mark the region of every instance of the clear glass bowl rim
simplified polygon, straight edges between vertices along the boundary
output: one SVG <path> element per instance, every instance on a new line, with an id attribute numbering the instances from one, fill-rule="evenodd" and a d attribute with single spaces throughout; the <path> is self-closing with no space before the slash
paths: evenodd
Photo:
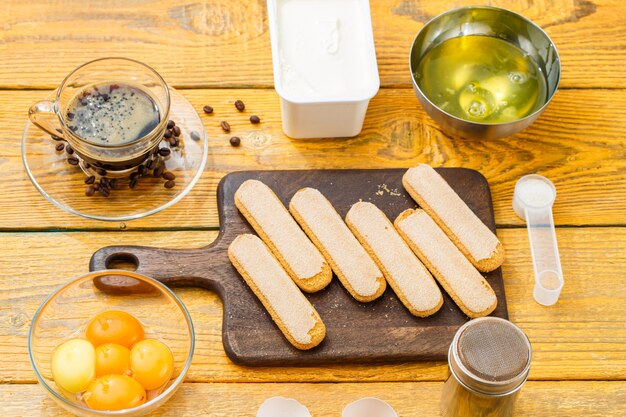
<path id="1" fill-rule="evenodd" d="M 190 367 L 194 353 L 195 347 L 195 333 L 193 324 L 190 314 L 178 296 L 169 288 L 157 280 L 137 273 L 125 270 L 110 269 L 108 270 L 92 271 L 72 279 L 59 287 L 49 295 L 45 299 L 38 308 L 33 317 L 29 331 L 28 340 L 28 350 L 30 362 L 33 369 L 40 384 L 45 387 L 50 394 L 70 408 L 75 409 L 96 415 L 107 416 L 123 416 L 131 412 L 139 412 L 151 406 L 163 398 L 170 395 L 183 381 Z M 116 274 L 144 280 L 168 293 L 174 300 L 185 316 L 191 338 L 189 353 L 184 366 L 178 376 L 170 386 L 155 398 L 139 406 L 129 409 L 105 411 L 92 409 L 80 406 L 70 401 L 51 387 L 44 379 L 41 375 L 35 363 L 32 350 L 32 341 L 34 330 L 40 315 L 50 301 L 58 295 L 63 290 L 72 285 L 89 277 L 93 278 L 100 275 Z"/>

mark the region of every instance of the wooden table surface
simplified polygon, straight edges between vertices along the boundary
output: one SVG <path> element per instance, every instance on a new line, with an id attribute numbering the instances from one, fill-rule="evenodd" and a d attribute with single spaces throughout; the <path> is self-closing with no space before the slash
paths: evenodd
<path id="1" fill-rule="evenodd" d="M 87 271 L 90 254 L 104 245 L 124 243 L 187 248 L 205 246 L 217 236 L 216 182 L 228 172 L 247 169 L 408 167 L 423 162 L 438 166 L 475 168 L 485 175 L 492 188 L 498 233 L 508 252 L 503 271 L 511 319 L 529 335 L 534 350 L 532 370 L 517 407 L 517 416 L 626 416 L 626 11 L 626 2 L 619 0 L 493 0 L 488 3 L 512 9 L 542 25 L 557 45 L 563 64 L 561 88 L 543 116 L 532 127 L 510 138 L 491 141 L 471 141 L 448 137 L 425 115 L 411 89 L 407 60 L 412 39 L 427 19 L 448 9 L 475 1 L 371 0 L 373 26 L 382 88 L 370 104 L 362 133 L 353 139 L 292 141 L 282 133 L 278 97 L 274 91 L 266 6 L 263 0 L 159 0 L 30 0 L 4 0 L 0 6 L 0 167 L 0 416 L 67 416 L 38 388 L 27 354 L 27 335 L 33 314 L 46 295 L 71 278 Z M 67 214 L 48 203 L 28 181 L 20 157 L 21 134 L 30 104 L 45 97 L 76 65 L 103 56 L 126 56 L 151 64 L 200 111 L 205 104 L 212 104 L 217 114 L 203 117 L 209 137 L 209 164 L 194 190 L 174 207 L 147 218 L 122 224 L 90 221 Z M 263 399 L 277 394 L 295 398 L 308 407 L 314 416 L 339 416 L 344 405 L 361 396 L 376 396 L 387 401 L 403 416 L 437 416 L 440 391 L 447 374 L 447 363 L 411 363 L 291 368 L 253 368 L 234 365 L 226 356 L 221 345 L 221 303 L 215 294 L 195 289 L 178 289 L 196 324 L 197 349 L 186 384 L 155 416 L 253 416 Z M 552 179 L 559 192 L 553 211 L 566 283 L 557 306 L 541 307 L 532 300 L 532 269 L 526 230 L 511 208 L 513 185 L 520 176 L 536 172 Z M 262 124 L 253 126 L 237 115 L 232 103 L 236 98 L 245 101 L 248 112 L 262 117 Z M 242 146 L 234 149 L 218 125 L 221 120 L 232 121 L 232 133 L 242 138 Z"/>

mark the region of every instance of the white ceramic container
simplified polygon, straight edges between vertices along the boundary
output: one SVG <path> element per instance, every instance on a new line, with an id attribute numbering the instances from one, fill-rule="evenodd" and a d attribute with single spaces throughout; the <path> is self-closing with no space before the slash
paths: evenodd
<path id="1" fill-rule="evenodd" d="M 286 135 L 296 139 L 356 136 L 361 130 L 369 101 L 377 92 L 380 85 L 375 52 L 369 4 L 369 0 L 267 0 L 272 52 L 275 88 L 281 100 L 282 126 Z"/>

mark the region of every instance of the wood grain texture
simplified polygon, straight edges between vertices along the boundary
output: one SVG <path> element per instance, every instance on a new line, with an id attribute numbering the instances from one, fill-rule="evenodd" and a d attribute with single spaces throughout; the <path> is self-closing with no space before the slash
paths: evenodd
<path id="1" fill-rule="evenodd" d="M 228 356 L 236 363 L 257 366 L 322 365 L 337 363 L 398 362 L 420 360 L 446 360 L 449 345 L 456 331 L 469 320 L 443 289 L 444 304 L 437 313 L 427 318 L 416 318 L 406 309 L 390 288 L 376 301 L 365 303 L 358 302 L 345 289 L 336 277 L 325 290 L 306 295 L 326 325 L 326 338 L 314 349 L 303 351 L 294 348 L 281 333 L 257 297 L 249 290 L 227 255 L 228 248 L 238 235 L 255 232 L 234 204 L 234 195 L 242 183 L 249 179 L 257 179 L 271 188 L 286 208 L 298 189 L 314 187 L 324 195 L 343 219 L 353 204 L 360 200 L 373 203 L 385 213 L 389 219 L 395 219 L 402 211 L 418 207 L 412 199 L 402 188 L 403 169 L 388 170 L 335 170 L 249 171 L 229 174 L 219 183 L 218 196 L 221 230 L 213 245 L 201 249 L 181 250 L 154 247 L 118 245 L 101 249 L 92 256 L 90 270 L 107 269 L 111 259 L 135 259 L 138 266 L 137 272 L 157 279 L 171 287 L 187 286 L 205 288 L 217 292 L 224 305 L 223 343 Z M 459 195 L 476 215 L 495 233 L 495 227 L 489 187 L 485 179 L 476 171 L 454 168 L 442 168 L 437 171 Z M 497 299 L 497 306 L 491 316 L 508 318 L 501 269 L 484 275 Z M 120 289 L 111 285 L 111 293 Z M 389 192 L 382 191 L 383 184 Z"/>
<path id="2" fill-rule="evenodd" d="M 443 383 L 409 382 L 405 383 L 346 383 L 339 387 L 335 384 L 184 384 L 171 400 L 150 416 L 169 417 L 179 416 L 192 417 L 254 417 L 260 405 L 269 397 L 282 396 L 295 399 L 305 405 L 314 417 L 339 417 L 345 405 L 364 397 L 372 396 L 382 399 L 392 406 L 399 416 L 440 417 L 439 402 Z M 588 417 L 621 417 L 626 411 L 626 382 L 600 382 L 581 381 L 577 382 L 526 382 L 516 403 L 514 416 L 553 417 L 567 417 L 577 415 Z M 0 412 L 3 417 L 69 417 L 70 415 L 57 406 L 38 385 L 0 385 Z"/>
<path id="3" fill-rule="evenodd" d="M 0 27 L 3 61 L 0 65 L 0 87 L 11 88 L 38 87 L 54 87 L 75 67 L 89 60 L 106 56 L 127 56 L 150 64 L 175 86 L 211 87 L 273 86 L 273 80 L 266 6 L 264 0 L 242 1 L 218 0 L 183 1 L 171 0 L 145 1 L 110 0 L 105 7 L 98 1 L 73 2 L 70 6 L 65 2 L 42 0 L 31 1 L 7 0 L 2 5 L 3 22 Z M 530 1 L 492 0 L 489 4 L 517 11 L 544 27 L 557 46 L 563 63 L 562 87 L 626 88 L 625 22 L 626 4 L 619 0 L 568 0 Z M 448 0 L 433 2 L 414 0 L 381 0 L 372 2 L 372 18 L 376 50 L 382 86 L 410 86 L 408 55 L 414 37 L 426 21 L 440 13 L 455 7 L 476 4 L 471 0 Z"/>
<path id="4" fill-rule="evenodd" d="M 555 223 L 563 225 L 623 224 L 626 207 L 626 127 L 622 122 L 626 114 L 626 97 L 623 90 L 572 90 L 559 92 L 542 117 L 530 128 L 510 138 L 492 141 L 475 141 L 451 138 L 445 135 L 423 111 L 411 90 L 386 88 L 370 104 L 363 131 L 358 137 L 348 139 L 292 140 L 282 134 L 278 96 L 270 90 L 185 90 L 184 94 L 199 112 L 206 103 L 215 107 L 215 115 L 202 115 L 209 137 L 209 153 L 207 167 L 202 177 L 190 194 L 172 208 L 148 218 L 123 224 L 89 221 L 67 214 L 48 203 L 32 186 L 25 173 L 20 157 L 20 140 L 29 105 L 50 93 L 44 91 L 0 92 L 0 166 L 3 176 L 3 185 L 0 189 L 0 229 L 117 229 L 121 227 L 131 229 L 197 227 L 218 227 L 215 195 L 217 184 L 227 172 L 255 169 L 385 168 L 408 167 L 424 162 L 434 166 L 463 167 L 480 171 L 491 185 L 497 225 L 523 225 L 511 208 L 514 183 L 523 175 L 537 172 L 555 181 L 558 195 L 554 208 Z M 240 115 L 232 104 L 233 100 L 239 98 L 246 102 L 246 112 Z M 240 136 L 243 144 L 235 149 L 227 143 L 231 135 Z M 232 127 L 231 134 L 224 134 L 219 126 L 220 120 L 228 120 Z M 256 113 L 263 119 L 260 125 L 249 124 L 248 116 Z M 103 200 L 96 198 L 94 204 Z"/>
<path id="5" fill-rule="evenodd" d="M 503 271 L 510 318 L 528 334 L 533 346 L 533 364 L 530 377 L 535 380 L 626 379 L 626 318 L 623 313 L 626 300 L 623 272 L 626 268 L 626 228 L 561 228 L 557 231 L 565 283 L 558 305 L 544 308 L 532 300 L 532 265 L 525 231 L 518 229 L 501 229 L 498 234 L 508 252 Z M 27 338 L 31 318 L 42 300 L 58 286 L 73 277 L 88 271 L 87 262 L 92 252 L 103 246 L 121 243 L 188 248 L 205 246 L 216 237 L 217 232 L 195 231 L 164 232 L 32 233 L 1 233 L 0 270 L 0 355 L 0 382 L 32 383 L 35 377 L 28 361 Z M 272 368 L 243 367 L 233 364 L 224 353 L 221 336 L 222 304 L 216 294 L 204 290 L 181 288 L 176 290 L 189 310 L 196 328 L 196 351 L 188 379 L 195 382 L 327 382 L 356 381 L 362 382 L 391 381 L 440 381 L 445 379 L 447 370 L 445 362 L 405 363 L 390 365 L 335 365 L 319 367 Z"/>

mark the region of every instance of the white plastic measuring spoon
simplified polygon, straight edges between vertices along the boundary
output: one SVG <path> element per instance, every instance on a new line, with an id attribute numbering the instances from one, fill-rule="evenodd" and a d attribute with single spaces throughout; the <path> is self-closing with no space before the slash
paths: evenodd
<path id="1" fill-rule="evenodd" d="M 553 183 L 543 176 L 534 174 L 524 176 L 518 180 L 515 187 L 513 201 L 513 209 L 518 216 L 526 221 L 535 275 L 535 284 L 533 294 L 535 301 L 542 305 L 549 306 L 556 303 L 564 283 L 556 237 L 552 212 L 552 207 L 556 197 L 556 189 Z"/>

